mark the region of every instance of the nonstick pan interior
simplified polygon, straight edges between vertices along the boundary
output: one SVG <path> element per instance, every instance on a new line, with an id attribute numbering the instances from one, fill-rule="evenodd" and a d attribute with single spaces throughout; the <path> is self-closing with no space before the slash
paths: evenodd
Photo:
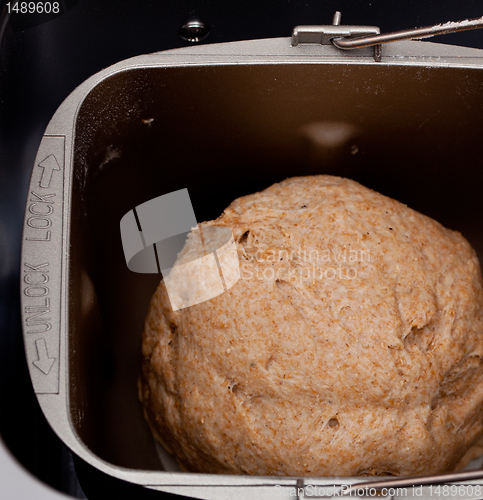
<path id="1" fill-rule="evenodd" d="M 345 175 L 432 217 L 448 227 L 462 232 L 483 258 L 483 161 L 481 138 L 483 127 L 483 72 L 475 69 L 349 64 L 264 64 L 169 68 L 141 68 L 117 73 L 98 84 L 83 102 L 76 120 L 70 244 L 69 335 L 69 404 L 73 425 L 80 438 L 97 456 L 113 464 L 134 469 L 156 470 L 161 468 L 138 398 L 136 385 L 141 363 L 141 333 L 149 302 L 161 276 L 129 272 L 124 259 L 118 223 L 123 215 L 142 202 L 177 189 L 188 188 L 198 221 L 215 219 L 234 198 L 263 189 L 285 177 L 318 174 Z"/>

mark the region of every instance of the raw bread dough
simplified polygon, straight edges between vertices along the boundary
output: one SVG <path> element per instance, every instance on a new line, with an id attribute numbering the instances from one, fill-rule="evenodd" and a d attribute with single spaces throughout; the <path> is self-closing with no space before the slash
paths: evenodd
<path id="1" fill-rule="evenodd" d="M 483 355 L 482 282 L 478 257 L 462 235 L 392 199 L 372 191 L 351 180 L 329 176 L 291 177 L 260 192 L 235 200 L 218 219 L 202 225 L 231 227 L 238 247 L 241 278 L 229 291 L 195 306 L 172 312 L 163 281 L 153 297 L 143 332 L 143 364 L 139 390 L 148 422 L 156 438 L 175 455 L 183 470 L 219 473 L 306 476 L 402 475 L 451 471 L 483 432 Z"/>

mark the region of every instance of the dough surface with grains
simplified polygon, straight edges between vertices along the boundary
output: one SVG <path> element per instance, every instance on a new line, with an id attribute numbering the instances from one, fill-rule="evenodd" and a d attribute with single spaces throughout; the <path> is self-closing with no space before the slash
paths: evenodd
<path id="1" fill-rule="evenodd" d="M 143 364 L 139 387 L 145 414 L 154 435 L 176 458 L 183 470 L 209 473 L 306 476 L 407 475 L 452 471 L 483 432 L 483 296 L 480 266 L 474 251 L 462 235 L 396 201 L 350 180 L 329 175 L 290 178 L 257 193 L 236 199 L 219 218 L 201 226 L 227 226 L 234 232 L 242 277 L 230 290 L 208 301 L 173 312 L 162 280 L 152 299 L 143 332 Z"/>

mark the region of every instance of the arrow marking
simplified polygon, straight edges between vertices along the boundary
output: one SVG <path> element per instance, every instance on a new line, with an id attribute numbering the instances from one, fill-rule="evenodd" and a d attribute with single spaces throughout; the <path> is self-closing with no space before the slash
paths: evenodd
<path id="1" fill-rule="evenodd" d="M 49 373 L 55 361 L 55 358 L 49 358 L 48 355 L 46 343 L 45 339 L 42 338 L 35 341 L 36 349 L 37 347 L 38 360 L 32 362 L 36 367 L 46 375 Z"/>
<path id="2" fill-rule="evenodd" d="M 42 175 L 39 183 L 40 187 L 45 188 L 49 188 L 52 178 L 54 170 L 61 170 L 61 169 L 57 160 L 53 154 L 51 154 L 41 162 L 37 165 L 43 169 Z"/>

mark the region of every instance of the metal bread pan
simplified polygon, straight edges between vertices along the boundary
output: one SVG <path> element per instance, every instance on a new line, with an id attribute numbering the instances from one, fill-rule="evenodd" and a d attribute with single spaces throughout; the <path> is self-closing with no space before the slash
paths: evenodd
<path id="1" fill-rule="evenodd" d="M 58 109 L 45 131 L 32 171 L 24 222 L 21 282 L 24 340 L 32 382 L 42 409 L 54 430 L 78 456 L 106 474 L 150 488 L 202 498 L 292 498 L 297 489 L 316 484 L 352 484 L 365 478 L 290 478 L 207 475 L 163 470 L 137 396 L 136 382 L 140 371 L 141 334 L 147 306 L 161 276 L 129 272 L 124 259 L 119 228 L 120 218 L 135 206 L 157 196 L 187 187 L 199 221 L 216 218 L 234 198 L 266 187 L 291 175 L 330 174 L 350 177 L 440 221 L 443 225 L 462 232 L 483 258 L 483 161 L 481 135 L 483 128 L 483 51 L 416 41 L 396 43 L 383 47 L 381 62 L 375 62 L 371 48 L 345 52 L 329 45 L 291 45 L 290 37 L 194 47 L 141 56 L 121 62 L 91 77 L 75 90 Z"/>

